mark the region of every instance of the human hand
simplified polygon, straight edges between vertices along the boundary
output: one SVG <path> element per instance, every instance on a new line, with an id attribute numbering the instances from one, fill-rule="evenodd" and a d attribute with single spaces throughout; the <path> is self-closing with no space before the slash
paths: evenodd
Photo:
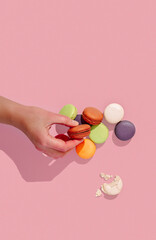
<path id="1" fill-rule="evenodd" d="M 4 97 L 0 96 L 0 123 L 10 124 L 24 132 L 38 150 L 41 151 L 47 155 L 56 159 L 56 158 L 63 157 L 66 153 L 72 149 L 77 145 L 84 140 L 73 140 L 65 141 L 58 139 L 54 137 L 49 134 L 49 130 L 53 124 L 62 124 L 71 127 L 78 125 L 78 122 L 72 120 L 66 116 L 50 112 L 38 107 L 32 106 L 26 106 L 13 101 Z"/>
<path id="2" fill-rule="evenodd" d="M 70 140 L 66 141 L 66 142 L 60 139 L 55 138 L 55 137 L 50 135 L 49 132 L 50 129 L 53 124 L 62 124 L 70 127 L 77 126 L 79 122 L 72 120 L 66 116 L 47 111 L 38 107 L 30 106 L 25 106 L 23 110 L 21 111 L 23 112 L 22 116 L 22 121 L 20 121 L 20 125 L 19 128 L 24 132 L 34 145 L 37 150 L 41 151 L 45 154 L 56 159 L 62 157 L 68 152 L 71 150 L 83 140 Z"/>

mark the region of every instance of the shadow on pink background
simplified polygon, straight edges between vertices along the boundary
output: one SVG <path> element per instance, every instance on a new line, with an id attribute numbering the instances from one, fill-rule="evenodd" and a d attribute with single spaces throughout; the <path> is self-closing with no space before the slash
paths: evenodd
<path id="1" fill-rule="evenodd" d="M 23 179 L 28 182 L 43 181 L 50 181 L 54 179 L 58 175 L 70 164 L 74 161 L 78 164 L 87 164 L 91 159 L 86 160 L 79 158 L 74 149 L 69 153 L 62 159 L 61 158 L 57 160 L 48 157 L 44 157 L 41 152 L 37 151 L 34 146 L 26 136 L 19 130 L 13 127 L 8 125 L 0 124 L 0 131 L 1 135 L 0 142 L 0 149 L 3 151 L 11 158 L 18 169 Z M 123 142 L 117 139 L 114 133 L 112 135 L 113 143 L 121 147 L 127 145 L 130 141 Z M 56 131 L 59 135 L 59 133 L 66 133 L 67 127 L 59 125 L 55 125 L 52 127 L 56 126 Z M 107 123 L 103 119 L 103 123 L 107 124 L 110 131 L 113 130 L 114 126 Z M 97 149 L 103 147 L 105 143 L 101 144 L 96 144 Z"/>
<path id="2" fill-rule="evenodd" d="M 21 175 L 24 180 L 29 182 L 42 181 L 50 181 L 52 180 L 64 170 L 71 162 L 75 161 L 79 164 L 83 164 L 87 162 L 88 160 L 82 162 L 73 149 L 67 156 L 65 156 L 62 160 L 61 158 L 56 161 L 56 160 L 48 157 L 44 157 L 41 152 L 37 151 L 34 146 L 30 141 L 22 132 L 15 128 L 10 126 L 0 124 L 0 129 L 1 134 L 0 143 L 0 149 L 4 151 L 13 161 L 17 167 Z"/>

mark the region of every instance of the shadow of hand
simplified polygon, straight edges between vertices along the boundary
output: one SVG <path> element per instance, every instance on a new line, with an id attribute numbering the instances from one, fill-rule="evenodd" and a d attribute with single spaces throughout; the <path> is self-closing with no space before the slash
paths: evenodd
<path id="1" fill-rule="evenodd" d="M 29 139 L 25 136 L 23 132 L 16 128 L 9 125 L 0 124 L 0 149 L 6 153 L 13 161 L 17 167 L 23 179 L 28 182 L 46 181 L 50 181 L 62 172 L 71 162 L 75 161 L 81 164 L 87 163 L 89 161 L 84 161 L 79 158 L 76 153 L 74 149 L 72 150 L 63 157 L 56 160 L 49 157 L 44 157 L 41 152 L 37 151 L 34 146 Z"/>

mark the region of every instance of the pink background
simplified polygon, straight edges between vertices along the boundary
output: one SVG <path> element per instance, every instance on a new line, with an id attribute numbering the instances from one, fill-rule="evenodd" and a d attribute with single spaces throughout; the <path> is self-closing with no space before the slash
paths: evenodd
<path id="1" fill-rule="evenodd" d="M 137 131 L 135 136 L 128 144 L 121 142 L 116 139 L 110 126 L 110 135 L 105 144 L 99 146 L 93 158 L 88 161 L 78 158 L 74 150 L 64 158 L 54 161 L 50 158 L 45 158 L 34 147 L 24 134 L 17 129 L 0 123 L 0 239 L 7 240 L 26 240 L 30 239 L 43 240 L 76 240 L 85 239 L 152 240 L 156 240 L 156 232 L 155 223 L 156 219 L 155 172 L 156 165 L 155 156 L 156 129 L 154 116 L 155 108 L 156 54 L 156 4 L 154 0 L 125 1 L 125 0 L 112 1 L 74 0 L 58 1 L 44 0 L 6 0 L 0 2 L 0 94 L 22 104 L 38 106 L 57 113 L 64 104 L 71 103 L 75 105 L 80 113 L 87 106 L 95 106 L 103 111 L 108 103 L 117 102 L 123 105 L 125 109 L 125 119 L 132 121 L 136 126 Z M 103 183 L 98 174 L 102 171 L 106 173 L 118 174 L 122 177 L 124 184 L 123 190 L 117 198 L 95 198 L 96 189 Z"/>

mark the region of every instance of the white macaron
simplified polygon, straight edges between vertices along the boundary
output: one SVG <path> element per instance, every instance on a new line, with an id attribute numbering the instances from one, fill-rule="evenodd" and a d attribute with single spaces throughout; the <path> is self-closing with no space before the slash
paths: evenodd
<path id="1" fill-rule="evenodd" d="M 105 108 L 104 113 L 105 118 L 107 121 L 108 122 L 112 124 L 115 124 L 122 120 L 124 116 L 124 111 L 123 107 L 119 104 L 115 103 L 111 103 L 113 104 L 110 104 Z"/>

